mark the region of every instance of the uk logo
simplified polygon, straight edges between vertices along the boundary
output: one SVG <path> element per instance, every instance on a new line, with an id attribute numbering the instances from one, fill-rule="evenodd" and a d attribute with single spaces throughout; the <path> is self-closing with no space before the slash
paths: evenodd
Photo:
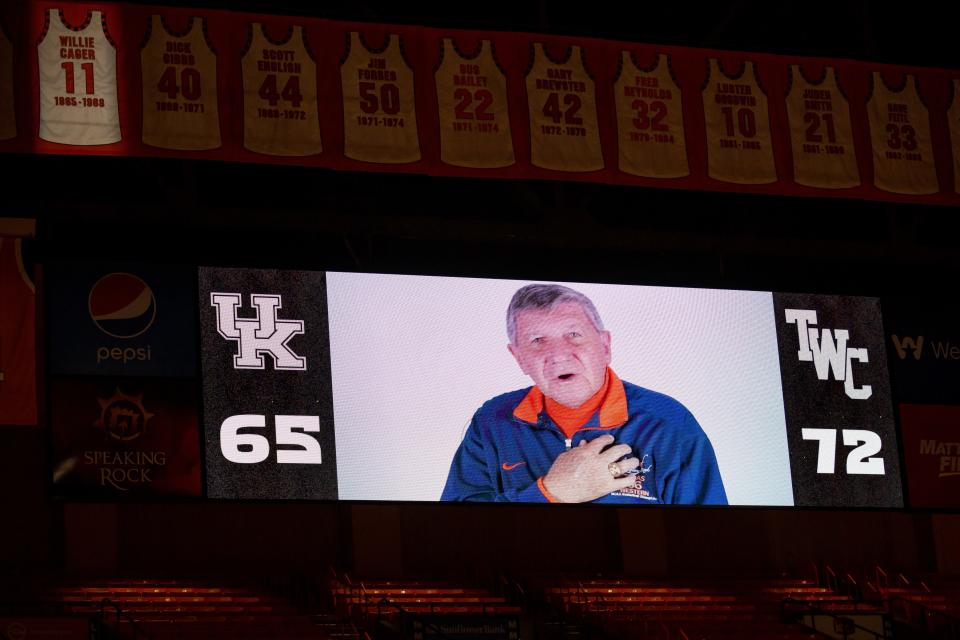
<path id="1" fill-rule="evenodd" d="M 872 385 L 864 385 L 857 387 L 854 381 L 853 362 L 869 363 L 868 349 L 848 347 L 849 331 L 845 329 L 822 329 L 817 327 L 817 314 L 815 310 L 793 309 L 785 309 L 785 321 L 789 324 L 797 324 L 799 342 L 798 359 L 804 362 L 812 362 L 818 379 L 822 381 L 828 380 L 832 374 L 835 380 L 843 382 L 846 395 L 853 400 L 866 400 L 872 396 Z"/>
<path id="2" fill-rule="evenodd" d="M 255 318 L 238 318 L 238 311 L 242 304 L 242 296 L 236 293 L 215 293 L 211 294 L 211 303 L 217 310 L 216 319 L 218 333 L 225 339 L 238 343 L 238 354 L 233 357 L 235 369 L 262 370 L 266 368 L 265 355 L 271 355 L 275 370 L 292 370 L 303 371 L 307 369 L 306 358 L 297 355 L 288 344 L 293 337 L 304 333 L 304 321 L 298 320 L 278 319 L 278 310 L 282 308 L 281 295 L 251 294 L 250 299 Z"/>

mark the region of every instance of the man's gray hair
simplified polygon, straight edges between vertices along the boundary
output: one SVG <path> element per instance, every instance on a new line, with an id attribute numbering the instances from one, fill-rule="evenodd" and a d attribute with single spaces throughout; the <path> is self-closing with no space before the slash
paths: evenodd
<path id="1" fill-rule="evenodd" d="M 596 308 L 590 299 L 583 294 L 568 287 L 555 284 L 531 284 L 523 287 L 515 292 L 508 307 L 506 320 L 508 336 L 511 344 L 516 345 L 516 319 L 519 312 L 532 309 L 541 310 L 549 310 L 562 303 L 571 302 L 579 304 L 598 332 L 604 331 L 604 325 Z"/>

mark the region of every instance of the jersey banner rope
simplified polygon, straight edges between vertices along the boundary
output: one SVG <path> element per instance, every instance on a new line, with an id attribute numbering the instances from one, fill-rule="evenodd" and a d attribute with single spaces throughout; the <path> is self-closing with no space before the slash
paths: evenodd
<path id="1" fill-rule="evenodd" d="M 358 171 L 387 171 L 490 178 L 572 180 L 654 187 L 884 200 L 947 205 L 960 205 L 960 70 L 905 67 L 841 59 L 793 57 L 521 33 L 481 32 L 154 6 L 31 1 L 0 9 L 0 151 L 19 153 L 165 157 L 288 164 Z"/>

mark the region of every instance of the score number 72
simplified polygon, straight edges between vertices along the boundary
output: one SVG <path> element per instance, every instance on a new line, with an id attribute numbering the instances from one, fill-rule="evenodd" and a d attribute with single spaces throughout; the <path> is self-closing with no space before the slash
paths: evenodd
<path id="1" fill-rule="evenodd" d="M 877 433 L 867 430 L 845 429 L 841 431 L 844 446 L 854 446 L 847 456 L 846 465 L 846 473 L 850 475 L 884 475 L 885 470 L 883 457 L 871 457 L 880 452 L 882 444 L 881 437 Z M 801 431 L 803 440 L 815 440 L 819 442 L 817 461 L 817 474 L 835 474 L 835 464 L 837 441 L 837 429 L 803 428 Z"/>

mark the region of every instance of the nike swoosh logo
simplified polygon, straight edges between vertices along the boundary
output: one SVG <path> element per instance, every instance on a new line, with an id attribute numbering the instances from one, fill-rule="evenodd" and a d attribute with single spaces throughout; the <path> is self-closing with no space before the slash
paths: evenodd
<path id="1" fill-rule="evenodd" d="M 522 461 L 521 462 L 511 463 L 507 463 L 505 461 L 502 465 L 502 469 L 508 471 L 512 470 L 526 463 Z"/>

